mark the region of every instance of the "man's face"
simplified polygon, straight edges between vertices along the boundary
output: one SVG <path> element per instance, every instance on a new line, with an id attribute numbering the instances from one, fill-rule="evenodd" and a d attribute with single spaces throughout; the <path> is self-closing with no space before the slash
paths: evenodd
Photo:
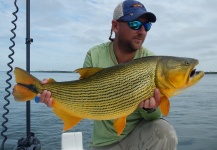
<path id="1" fill-rule="evenodd" d="M 142 45 L 145 39 L 147 32 L 147 30 L 146 32 L 143 25 L 140 29 L 136 30 L 134 30 L 130 28 L 127 22 L 117 22 L 118 24 L 118 30 L 117 37 L 116 37 L 119 43 L 122 47 L 125 47 L 125 50 L 129 52 L 133 52 L 139 49 Z M 143 23 L 147 22 L 148 21 L 144 18 L 138 18 L 138 22 L 139 21 Z"/>

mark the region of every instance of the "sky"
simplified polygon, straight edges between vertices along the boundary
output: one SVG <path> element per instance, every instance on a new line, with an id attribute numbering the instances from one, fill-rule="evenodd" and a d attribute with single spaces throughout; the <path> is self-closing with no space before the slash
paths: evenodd
<path id="1" fill-rule="evenodd" d="M 50 70 L 71 71 L 82 67 L 85 56 L 88 50 L 94 46 L 108 41 L 110 33 L 112 16 L 114 8 L 122 1 L 120 0 L 42 0 L 31 0 L 30 9 L 31 10 L 30 17 L 30 36 L 33 40 L 30 46 L 30 70 L 34 71 L 39 70 Z M 195 69 L 205 71 L 217 71 L 217 33 L 216 29 L 217 21 L 217 0 L 154 0 L 139 0 L 145 5 L 146 9 L 156 15 L 157 21 L 153 24 L 151 29 L 148 33 L 143 46 L 149 49 L 157 55 L 163 55 L 195 58 L 199 60 L 199 64 Z M 13 35 L 10 30 L 15 26 L 10 22 L 16 18 L 11 14 L 16 10 L 13 0 L 0 0 L 0 71 L 9 71 L 7 64 L 11 60 L 7 57 L 12 52 L 8 49 L 13 43 L 9 40 Z M 17 14 L 18 18 L 16 22 L 17 27 L 15 31 L 16 35 L 14 48 L 15 54 L 12 56 L 14 60 L 12 67 L 20 67 L 25 69 L 26 65 L 26 46 L 25 42 L 26 36 L 26 1 L 17 0 L 19 10 Z"/>

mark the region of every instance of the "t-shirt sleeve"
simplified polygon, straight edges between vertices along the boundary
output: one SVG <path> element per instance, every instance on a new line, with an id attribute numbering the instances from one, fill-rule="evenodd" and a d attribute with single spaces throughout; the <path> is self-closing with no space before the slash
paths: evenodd
<path id="1" fill-rule="evenodd" d="M 151 56 L 155 56 L 155 54 L 146 48 L 142 47 L 142 57 Z"/>
<path id="2" fill-rule="evenodd" d="M 88 51 L 85 58 L 83 65 L 83 68 L 93 67 L 91 55 L 90 51 Z"/>

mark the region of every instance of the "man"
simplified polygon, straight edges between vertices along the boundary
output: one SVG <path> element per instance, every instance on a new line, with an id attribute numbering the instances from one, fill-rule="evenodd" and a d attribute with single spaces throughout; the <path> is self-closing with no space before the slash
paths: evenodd
<path id="1" fill-rule="evenodd" d="M 160 103 L 160 93 L 158 89 L 155 89 L 154 96 L 147 100 L 142 101 L 134 112 L 127 117 L 126 125 L 124 130 L 120 136 L 118 136 L 113 126 L 113 120 L 94 121 L 93 132 L 90 145 L 92 150 L 144 150 L 172 150 L 176 149 L 177 143 L 177 138 L 176 133 L 172 126 L 168 122 L 163 119 L 160 119 L 161 113 L 158 107 Z M 154 14 L 150 12 L 147 12 L 143 4 L 137 1 L 131 0 L 126 0 L 122 2 L 115 8 L 113 16 L 111 34 L 110 38 L 111 42 L 104 43 L 91 48 L 88 52 L 85 59 L 83 67 L 99 67 L 104 68 L 130 61 L 137 58 L 153 55 L 153 53 L 142 47 L 144 41 L 147 34 L 151 27 L 151 23 L 155 23 L 156 19 Z M 48 91 L 44 91 L 40 96 L 40 102 L 45 102 L 50 108 L 52 105 L 51 93 Z M 115 39 L 111 38 L 113 31 L 115 34 Z M 47 80 L 41 82 L 46 84 Z"/>

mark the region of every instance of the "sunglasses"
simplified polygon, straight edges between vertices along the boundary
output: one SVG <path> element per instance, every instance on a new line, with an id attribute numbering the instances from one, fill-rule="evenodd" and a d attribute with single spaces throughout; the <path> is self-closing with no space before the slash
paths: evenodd
<path id="1" fill-rule="evenodd" d="M 143 25 L 146 32 L 150 30 L 152 25 L 150 22 L 143 23 L 139 21 L 130 21 L 129 23 L 128 21 L 128 25 L 131 29 L 135 30 L 139 30 Z"/>

